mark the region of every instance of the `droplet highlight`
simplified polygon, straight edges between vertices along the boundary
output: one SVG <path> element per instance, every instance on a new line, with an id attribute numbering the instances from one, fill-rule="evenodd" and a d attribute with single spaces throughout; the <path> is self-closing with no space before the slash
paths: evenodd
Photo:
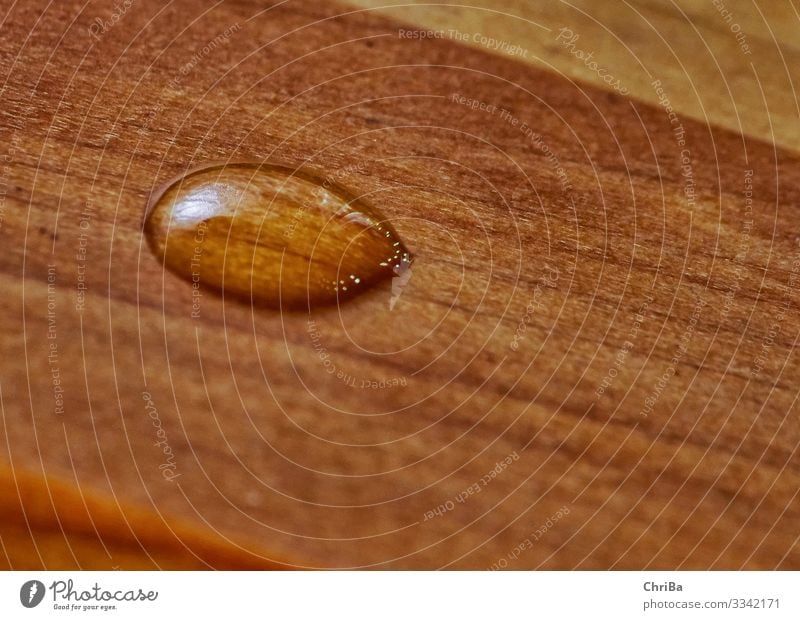
<path id="1" fill-rule="evenodd" d="M 273 164 L 234 164 L 211 167 L 189 173 L 170 185 L 152 201 L 145 223 L 145 232 L 150 246 L 168 269 L 190 281 L 194 286 L 232 296 L 263 306 L 287 309 L 301 309 L 334 303 L 357 295 L 409 265 L 413 259 L 393 229 L 379 213 L 363 201 L 354 198 L 341 188 L 302 171 Z"/>

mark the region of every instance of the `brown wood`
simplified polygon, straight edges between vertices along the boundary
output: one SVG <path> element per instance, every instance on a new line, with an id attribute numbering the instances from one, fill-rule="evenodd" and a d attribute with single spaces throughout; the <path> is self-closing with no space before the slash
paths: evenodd
<path id="1" fill-rule="evenodd" d="M 252 569 L 269 570 L 285 566 L 263 560 L 232 540 L 210 535 L 208 531 L 176 522 L 167 516 L 137 509 L 106 497 L 98 497 L 90 491 L 39 475 L 4 468 L 0 475 L 0 495 L 4 499 L 0 509 L 0 530 L 3 534 L 0 569 L 39 570 L 50 568 L 104 570 L 150 570 L 157 569 L 196 570 L 212 568 L 234 570 Z"/>
<path id="2" fill-rule="evenodd" d="M 27 3 L 8 9 L 1 44 L 4 161 L 0 267 L 3 358 L 0 370 L 5 461 L 34 475 L 42 472 L 114 503 L 204 530 L 209 540 L 231 540 L 264 561 L 312 567 L 715 568 L 800 567 L 797 447 L 797 281 L 800 247 L 795 229 L 800 183 L 797 157 L 772 146 L 455 42 L 399 38 L 397 23 L 330 4 L 232 2 L 210 8 L 199 2 L 137 2 L 112 23 L 113 6 Z M 369 196 L 416 256 L 410 279 L 399 292 L 387 284 L 332 310 L 282 314 L 207 295 L 193 320 L 191 284 L 163 269 L 142 235 L 150 192 L 171 178 L 206 162 L 265 159 L 277 154 L 291 165 L 316 165 L 353 194 Z M 18 534 L 4 523 L 2 541 Z"/>
<path id="3" fill-rule="evenodd" d="M 450 3 L 434 4 L 424 0 L 349 0 L 348 4 L 367 9 L 373 14 L 388 15 L 422 29 L 438 31 L 464 44 L 563 74 L 567 78 L 578 80 L 616 92 L 626 91 L 637 99 L 658 105 L 658 95 L 651 84 L 656 76 L 669 91 L 672 105 L 686 116 L 775 143 L 794 150 L 800 150 L 800 109 L 796 93 L 800 75 L 800 51 L 796 44 L 800 13 L 793 2 L 740 2 L 729 0 L 627 0 L 623 2 L 599 2 L 592 0 L 530 2 L 526 0 L 475 0 L 457 5 Z"/>

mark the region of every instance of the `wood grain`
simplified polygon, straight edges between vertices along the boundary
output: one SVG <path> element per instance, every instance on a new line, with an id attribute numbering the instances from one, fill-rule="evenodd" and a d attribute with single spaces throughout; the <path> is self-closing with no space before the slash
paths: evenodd
<path id="1" fill-rule="evenodd" d="M 525 64 L 446 40 L 400 38 L 401 23 L 330 4 L 229 2 L 209 8 L 193 0 L 164 4 L 142 0 L 111 23 L 112 6 L 29 3 L 8 8 L 0 49 L 4 159 L 0 268 L 3 358 L 0 370 L 4 459 L 17 471 L 39 472 L 131 510 L 203 530 L 210 540 L 233 540 L 255 559 L 302 567 L 461 568 L 799 568 L 798 444 L 797 287 L 800 247 L 795 227 L 800 181 L 796 156 L 765 143 Z M 400 293 L 384 286 L 328 311 L 286 315 L 207 295 L 193 319 L 191 286 L 162 267 L 142 235 L 145 209 L 153 188 L 198 165 L 218 160 L 259 161 L 277 154 L 292 165 L 314 164 L 355 195 L 368 195 L 416 256 L 410 279 Z M 664 85 L 663 104 L 680 96 Z M 3 525 L 3 542 L 19 534 Z"/>
<path id="2" fill-rule="evenodd" d="M 0 476 L 0 495 L 4 499 L 0 509 L 0 528 L 3 554 L 0 566 L 3 570 L 42 570 L 47 568 L 105 570 L 151 570 L 155 569 L 198 570 L 212 568 L 234 570 L 250 569 L 261 570 L 285 568 L 285 564 L 267 562 L 249 552 L 246 547 L 210 534 L 207 530 L 172 522 L 149 511 L 143 511 L 92 493 L 47 477 L 4 468 Z M 258 546 L 250 541 L 247 546 Z"/>
<path id="3" fill-rule="evenodd" d="M 462 5 L 450 3 L 438 5 L 419 0 L 351 0 L 347 3 L 375 14 L 388 15 L 422 29 L 440 31 L 464 44 L 524 62 L 615 92 L 625 89 L 632 97 L 658 105 L 658 96 L 651 83 L 658 78 L 670 92 L 671 103 L 681 114 L 800 151 L 800 109 L 796 88 L 800 80 L 800 52 L 796 44 L 800 18 L 796 4 L 791 2 L 746 2 L 726 0 L 626 0 L 622 2 L 597 2 L 577 0 L 566 2 L 528 2 L 524 0 L 473 0 Z"/>

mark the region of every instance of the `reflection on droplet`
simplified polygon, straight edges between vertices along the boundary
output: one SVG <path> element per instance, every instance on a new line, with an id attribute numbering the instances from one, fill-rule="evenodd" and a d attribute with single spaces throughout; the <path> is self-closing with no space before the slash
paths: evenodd
<path id="1" fill-rule="evenodd" d="M 375 211 L 339 188 L 310 175 L 283 166 L 260 164 L 234 164 L 207 168 L 190 173 L 170 185 L 152 204 L 145 223 L 145 231 L 151 247 L 169 269 L 192 282 L 193 286 L 214 290 L 265 306 L 298 309 L 335 302 L 358 294 L 381 280 L 391 278 L 395 269 L 410 264 L 412 257 L 390 225 Z"/>

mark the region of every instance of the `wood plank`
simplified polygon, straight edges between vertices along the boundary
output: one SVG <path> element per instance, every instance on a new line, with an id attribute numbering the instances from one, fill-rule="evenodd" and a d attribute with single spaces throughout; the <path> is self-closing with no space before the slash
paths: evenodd
<path id="1" fill-rule="evenodd" d="M 651 83 L 658 78 L 670 92 L 672 106 L 684 115 L 800 151 L 800 110 L 796 89 L 800 79 L 800 54 L 796 42 L 800 15 L 794 3 L 691 0 L 630 0 L 604 3 L 581 0 L 566 2 L 528 2 L 524 0 L 473 0 L 464 4 L 433 4 L 420 0 L 349 0 L 350 5 L 374 14 L 390 16 L 422 29 L 438 31 L 460 43 L 564 74 L 568 78 L 584 81 L 613 92 L 625 91 L 629 96 L 658 105 L 658 96 Z"/>
<path id="2" fill-rule="evenodd" d="M 0 509 L 0 570 L 41 570 L 50 568 L 104 570 L 199 570 L 212 568 L 234 570 L 250 569 L 269 570 L 286 566 L 264 561 L 247 551 L 248 547 L 258 547 L 251 540 L 245 545 L 238 545 L 232 540 L 211 536 L 207 530 L 169 521 L 162 515 L 120 504 L 118 500 L 51 479 L 42 474 L 30 474 L 5 467 L 0 475 L 0 496 L 4 499 Z"/>
<path id="3" fill-rule="evenodd" d="M 488 567 L 505 562 L 513 568 L 798 568 L 798 516 L 796 312 L 800 249 L 794 227 L 800 184 L 797 158 L 787 151 L 559 76 L 447 40 L 400 39 L 400 23 L 363 13 L 343 15 L 335 4 L 232 2 L 210 8 L 193 0 L 164 4 L 142 0 L 95 38 L 89 31 L 97 16 L 111 24 L 111 7 L 70 3 L 15 5 L 3 25 L 3 181 L 0 325 L 4 353 L 1 368 L 4 460 L 19 470 L 38 472 L 207 532 L 208 537 L 251 541 L 253 557 L 304 567 Z M 331 311 L 279 314 L 206 294 L 194 319 L 191 285 L 161 267 L 142 237 L 144 210 L 154 188 L 197 164 L 271 158 L 314 168 L 380 208 L 416 257 L 411 278 L 391 311 L 391 286 L 378 288 Z M 497 109 L 471 109 L 471 100 Z"/>

